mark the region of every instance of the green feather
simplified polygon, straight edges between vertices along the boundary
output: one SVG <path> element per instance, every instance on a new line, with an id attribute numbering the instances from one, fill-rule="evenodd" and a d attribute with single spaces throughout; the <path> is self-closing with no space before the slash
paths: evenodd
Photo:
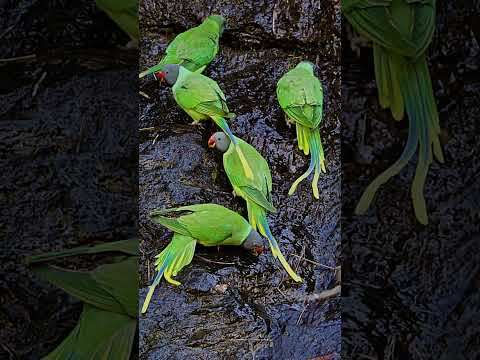
<path id="1" fill-rule="evenodd" d="M 319 199 L 318 183 L 320 172 L 326 172 L 324 154 L 319 131 L 319 127 L 323 114 L 323 92 L 321 84 L 318 78 L 316 78 L 313 72 L 313 64 L 306 62 L 301 62 L 294 68 L 281 77 L 277 84 L 277 98 L 281 107 L 290 121 L 296 124 L 296 128 L 298 147 L 306 155 L 312 154 L 309 167 L 306 172 L 297 179 L 292 185 L 289 191 L 289 195 L 293 194 L 300 182 L 304 180 L 313 172 L 312 190 L 315 198 Z"/>
<path id="2" fill-rule="evenodd" d="M 158 64 L 140 73 L 139 78 L 161 71 L 164 64 L 178 64 L 193 72 L 202 72 L 209 63 L 214 59 L 218 52 L 219 48 L 219 39 L 223 30 L 224 18 L 218 15 L 213 15 L 206 18 L 204 22 L 198 26 L 190 29 L 176 36 L 174 40 L 169 45 L 166 50 L 165 54 Z"/>
<path id="3" fill-rule="evenodd" d="M 348 20 L 357 31 L 374 42 L 374 50 L 375 72 L 381 107 L 391 109 L 394 119 L 401 120 L 406 112 L 409 119 L 409 134 L 405 148 L 401 156 L 395 163 L 382 173 L 367 187 L 356 208 L 356 214 L 362 214 L 367 210 L 380 186 L 402 170 L 418 150 L 419 153 L 415 176 L 413 180 L 411 194 L 415 215 L 420 223 L 427 224 L 428 218 L 423 191 L 429 167 L 435 155 L 438 161 L 443 162 L 443 155 L 439 141 L 440 125 L 425 54 L 432 39 L 435 26 L 435 0 L 394 0 L 384 1 L 348 0 L 342 2 L 342 9 Z"/>
<path id="4" fill-rule="evenodd" d="M 177 286 L 181 283 L 173 279 L 181 270 L 191 262 L 195 251 L 195 247 L 197 242 L 204 246 L 242 245 L 252 229 L 248 222 L 240 215 L 220 205 L 214 204 L 199 204 L 169 209 L 157 210 L 150 213 L 152 220 L 174 231 L 174 235 L 170 243 L 156 258 L 155 264 L 157 273 L 150 287 L 142 308 L 142 313 L 146 312 L 154 292 L 163 277 L 170 283 Z"/>
<path id="5" fill-rule="evenodd" d="M 237 138 L 238 146 L 242 151 L 248 161 L 255 170 L 253 179 L 248 178 L 242 170 L 242 163 L 232 143 L 228 150 L 224 153 L 223 162 L 225 171 L 236 194 L 246 200 L 247 206 L 249 221 L 253 229 L 257 230 L 268 239 L 272 250 L 272 254 L 278 259 L 292 278 L 296 281 L 301 282 L 301 279 L 291 268 L 281 252 L 279 247 L 268 226 L 266 215 L 266 211 L 274 211 L 275 209 L 271 202 L 272 180 L 270 170 L 266 161 L 255 148 L 241 139 Z"/>

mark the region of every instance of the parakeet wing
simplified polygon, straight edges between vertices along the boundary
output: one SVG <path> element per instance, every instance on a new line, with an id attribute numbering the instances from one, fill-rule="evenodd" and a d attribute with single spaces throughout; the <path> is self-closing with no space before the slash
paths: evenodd
<path id="1" fill-rule="evenodd" d="M 180 59 L 196 64 L 196 66 L 201 66 L 210 63 L 213 59 L 218 51 L 217 37 L 213 35 L 198 31 L 197 29 L 191 29 L 196 31 L 191 33 L 187 39 L 179 44 L 176 48 L 176 56 Z"/>
<path id="2" fill-rule="evenodd" d="M 163 225 L 166 224 L 165 218 L 175 223 L 175 229 L 182 230 L 181 234 L 186 234 L 198 240 L 203 245 L 240 245 L 250 232 L 250 226 L 246 220 L 239 214 L 220 205 L 214 204 L 196 204 L 177 208 L 154 211 L 157 221 Z M 171 214 L 178 211 L 178 217 L 169 219 L 165 217 L 161 217 L 161 214 Z M 174 228 L 164 225 L 177 232 Z"/>
<path id="3" fill-rule="evenodd" d="M 245 194 L 252 201 L 270 211 L 275 212 L 275 208 L 271 202 L 270 194 L 272 190 L 272 180 L 270 170 L 266 161 L 257 150 L 243 140 L 237 138 L 240 146 L 251 167 L 255 170 L 253 179 L 247 178 L 242 170 L 240 159 L 232 146 L 224 156 L 224 167 L 232 186 L 236 187 L 245 192 Z"/>
<path id="4" fill-rule="evenodd" d="M 319 124 L 322 118 L 323 104 L 323 93 L 320 81 L 303 69 L 293 69 L 279 80 L 277 87 L 277 97 L 280 105 L 287 115 L 305 127 L 316 128 Z"/>
<path id="5" fill-rule="evenodd" d="M 200 74 L 192 73 L 183 79 L 179 85 L 175 85 L 174 92 L 176 99 L 181 106 L 186 109 L 193 109 L 208 116 L 226 116 L 229 112 L 225 97 L 223 93 L 216 82 Z"/>

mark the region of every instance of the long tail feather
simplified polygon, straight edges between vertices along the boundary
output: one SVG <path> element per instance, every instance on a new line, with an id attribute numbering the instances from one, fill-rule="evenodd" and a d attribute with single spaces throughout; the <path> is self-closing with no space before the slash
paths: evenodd
<path id="1" fill-rule="evenodd" d="M 235 148 L 243 167 L 245 174 L 248 178 L 252 180 L 254 179 L 253 172 L 246 158 L 241 149 L 238 145 L 238 141 L 231 131 L 227 123 L 224 118 L 216 116 L 212 118 L 217 125 L 225 132 L 230 139 Z"/>
<path id="2" fill-rule="evenodd" d="M 412 185 L 411 193 L 415 214 L 420 223 L 427 224 L 428 218 L 423 190 L 429 167 L 433 160 L 433 154 L 439 161 L 443 162 L 443 156 L 438 137 L 440 130 L 437 111 L 427 65 L 425 59 L 421 59 L 415 64 L 400 63 L 396 59 L 391 60 L 393 71 L 402 75 L 401 90 L 409 120 L 409 133 L 407 143 L 401 156 L 394 164 L 376 178 L 367 188 L 363 194 L 355 210 L 356 214 L 363 214 L 369 207 L 379 187 L 401 171 L 419 148 L 418 162 L 414 179 Z"/>
<path id="3" fill-rule="evenodd" d="M 250 209 L 253 210 L 252 214 L 255 219 L 255 223 L 258 227 L 260 233 L 268 239 L 269 243 L 273 256 L 279 260 L 289 275 L 297 282 L 303 282 L 302 278 L 295 273 L 286 260 L 283 255 L 276 240 L 270 230 L 266 217 L 265 211 L 254 206 Z"/>
<path id="4" fill-rule="evenodd" d="M 141 312 L 144 313 L 147 311 L 150 302 L 154 292 L 155 288 L 157 287 L 160 282 L 162 277 L 165 270 L 169 265 L 173 255 L 172 253 L 168 253 L 167 257 L 161 266 L 157 271 L 157 273 L 152 283 L 149 287 L 149 290 L 145 299 Z"/>
<path id="5" fill-rule="evenodd" d="M 319 199 L 318 183 L 320 174 L 322 172 L 326 172 L 324 153 L 318 128 L 312 130 L 297 123 L 297 137 L 300 150 L 304 150 L 305 154 L 311 153 L 310 165 L 306 172 L 299 177 L 292 185 L 289 190 L 288 194 L 291 195 L 295 192 L 299 184 L 305 179 L 314 171 L 314 175 L 312 183 L 312 188 L 315 199 Z"/>
<path id="6" fill-rule="evenodd" d="M 156 256 L 157 259 L 155 263 L 157 269 L 157 273 L 152 283 L 149 287 L 149 290 L 145 299 L 141 312 L 145 313 L 147 310 L 155 289 L 158 285 L 163 277 L 170 283 L 177 286 L 182 284 L 170 277 L 176 276 L 182 269 L 192 261 L 195 250 L 196 242 L 194 238 L 176 233 L 170 243 L 160 254 Z"/>

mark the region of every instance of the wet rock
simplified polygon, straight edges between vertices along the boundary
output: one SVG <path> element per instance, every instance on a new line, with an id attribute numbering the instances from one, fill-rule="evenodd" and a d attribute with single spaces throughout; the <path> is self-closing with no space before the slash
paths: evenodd
<path id="1" fill-rule="evenodd" d="M 198 270 L 197 271 L 193 270 L 188 272 L 184 281 L 185 286 L 192 290 L 206 293 L 211 291 L 215 289 L 219 278 L 211 274 L 205 273 L 204 271 Z"/>
<path id="2" fill-rule="evenodd" d="M 177 33 L 197 24 L 207 14 L 219 12 L 227 18 L 226 30 L 221 39 L 220 52 L 204 73 L 215 80 L 225 93 L 229 107 L 237 116 L 231 123 L 231 131 L 255 147 L 269 163 L 273 180 L 273 201 L 279 212 L 268 215 L 271 228 L 289 262 L 306 281 L 295 285 L 269 251 L 256 257 L 241 249 L 226 247 L 219 250 L 199 247 L 196 253 L 211 260 L 235 265 L 209 263 L 197 258 L 177 276 L 184 281 L 192 276 L 186 287 L 174 288 L 163 285 L 153 298 L 146 322 L 155 321 L 156 327 L 140 327 L 140 342 L 149 345 L 141 348 L 141 359 L 163 359 L 173 352 L 191 354 L 192 348 L 208 350 L 194 355 L 208 359 L 241 359 L 246 358 L 269 359 L 291 348 L 291 359 L 305 359 L 308 354 L 320 355 L 340 345 L 339 310 L 334 321 L 327 320 L 326 308 L 309 309 L 308 323 L 296 324 L 308 295 L 327 289 L 335 272 L 307 262 L 303 258 L 331 266 L 338 265 L 340 250 L 340 107 L 339 42 L 334 46 L 333 38 L 340 33 L 338 9 L 332 2 L 290 1 L 266 2 L 177 2 L 174 8 L 163 2 L 145 1 L 141 13 L 142 40 L 140 65 L 142 69 L 157 62 L 167 44 Z M 170 241 L 171 233 L 151 224 L 147 216 L 150 209 L 204 202 L 218 203 L 247 216 L 243 199 L 233 197 L 231 187 L 223 169 L 221 155 L 207 148 L 207 139 L 217 130 L 211 122 L 206 122 L 202 128 L 190 126 L 191 119 L 175 105 L 169 89 L 145 82 L 141 89 L 151 97 L 140 99 L 140 127 L 155 127 L 155 131 L 143 136 L 140 147 L 140 217 L 142 233 L 140 271 L 142 287 L 150 282 L 147 263 Z M 316 63 L 325 94 L 324 119 L 320 128 L 327 159 L 327 174 L 321 176 L 319 184 L 321 200 L 314 201 L 309 180 L 301 184 L 293 197 L 287 197 L 289 186 L 306 169 L 309 159 L 297 150 L 295 129 L 287 127 L 275 93 L 277 79 L 303 59 Z M 175 307 L 176 314 L 164 312 L 168 306 Z M 292 337 L 282 331 L 287 327 L 291 328 Z M 170 299 L 167 304 L 160 302 L 157 297 Z M 161 330 L 171 323 L 166 335 Z M 275 15 L 275 31 L 271 25 Z"/>

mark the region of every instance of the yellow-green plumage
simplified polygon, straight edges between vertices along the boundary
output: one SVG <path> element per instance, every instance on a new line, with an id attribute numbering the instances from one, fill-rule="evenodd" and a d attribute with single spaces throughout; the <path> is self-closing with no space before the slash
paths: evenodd
<path id="1" fill-rule="evenodd" d="M 301 181 L 305 179 L 313 172 L 312 190 L 315 198 L 319 199 L 318 183 L 319 177 L 321 171 L 326 172 L 324 153 L 320 137 L 319 127 L 323 114 L 323 92 L 321 84 L 318 78 L 313 74 L 313 64 L 306 62 L 301 62 L 294 68 L 281 77 L 277 84 L 277 98 L 286 116 L 288 121 L 296 125 L 297 140 L 299 149 L 303 151 L 305 155 L 311 154 L 310 164 L 308 170 L 293 183 L 289 191 L 289 195 L 292 195 Z"/>
<path id="2" fill-rule="evenodd" d="M 169 244 L 156 258 L 155 263 L 157 274 L 150 287 L 142 308 L 142 313 L 146 312 L 152 296 L 162 277 L 172 284 L 177 286 L 181 283 L 173 279 L 180 271 L 192 261 L 197 242 L 204 246 L 223 246 L 228 245 L 239 246 L 244 242 L 252 230 L 248 222 L 240 215 L 222 206 L 215 204 L 198 204 L 176 208 L 163 210 L 157 210 L 151 213 L 152 220 L 166 227 L 174 232 L 173 238 Z"/>
<path id="3" fill-rule="evenodd" d="M 266 161 L 256 149 L 241 139 L 236 137 L 239 149 L 241 148 L 247 160 L 255 170 L 253 179 L 247 178 L 242 170 L 242 163 L 232 143 L 222 157 L 225 171 L 236 194 L 246 200 L 247 206 L 249 221 L 253 229 L 257 229 L 262 235 L 268 239 L 272 252 L 273 256 L 278 259 L 291 277 L 298 282 L 303 281 L 292 269 L 284 257 L 276 240 L 270 230 L 267 220 L 267 212 L 275 212 L 276 210 L 271 201 L 272 181 L 270 170 Z"/>
<path id="4" fill-rule="evenodd" d="M 228 125 L 225 118 L 234 118 L 235 114 L 229 111 L 226 101 L 226 97 L 215 81 L 201 74 L 192 72 L 181 66 L 180 67 L 178 78 L 172 88 L 173 95 L 178 105 L 193 119 L 195 123 L 206 120 L 211 119 L 228 135 L 235 147 L 242 162 L 242 168 L 248 178 L 253 178 L 253 173 L 252 169 L 244 155 L 241 148 L 237 147 L 235 138 Z"/>
<path id="5" fill-rule="evenodd" d="M 376 80 L 379 94 L 380 105 L 384 108 L 391 108 L 392 116 L 397 120 L 402 120 L 406 111 L 409 121 L 409 133 L 407 143 L 401 156 L 396 162 L 381 174 L 367 187 L 356 208 L 356 214 L 362 214 L 368 209 L 379 187 L 400 172 L 418 150 L 418 161 L 411 191 L 415 214 L 420 223 L 427 224 L 428 218 L 423 190 L 428 170 L 434 156 L 440 162 L 444 161 L 439 139 L 440 128 L 438 114 L 426 59 L 426 51 L 433 37 L 435 18 L 435 0 L 343 0 L 342 5 L 343 13 L 355 29 L 373 42 Z"/>
<path id="6" fill-rule="evenodd" d="M 204 20 L 199 26 L 190 29 L 176 36 L 174 40 L 169 44 L 161 61 L 156 65 L 146 70 L 139 74 L 139 78 L 152 74 L 162 70 L 164 65 L 169 64 L 179 64 L 191 71 L 201 73 L 217 54 L 219 49 L 219 40 L 223 30 L 225 19 L 219 15 L 211 15 Z"/>

